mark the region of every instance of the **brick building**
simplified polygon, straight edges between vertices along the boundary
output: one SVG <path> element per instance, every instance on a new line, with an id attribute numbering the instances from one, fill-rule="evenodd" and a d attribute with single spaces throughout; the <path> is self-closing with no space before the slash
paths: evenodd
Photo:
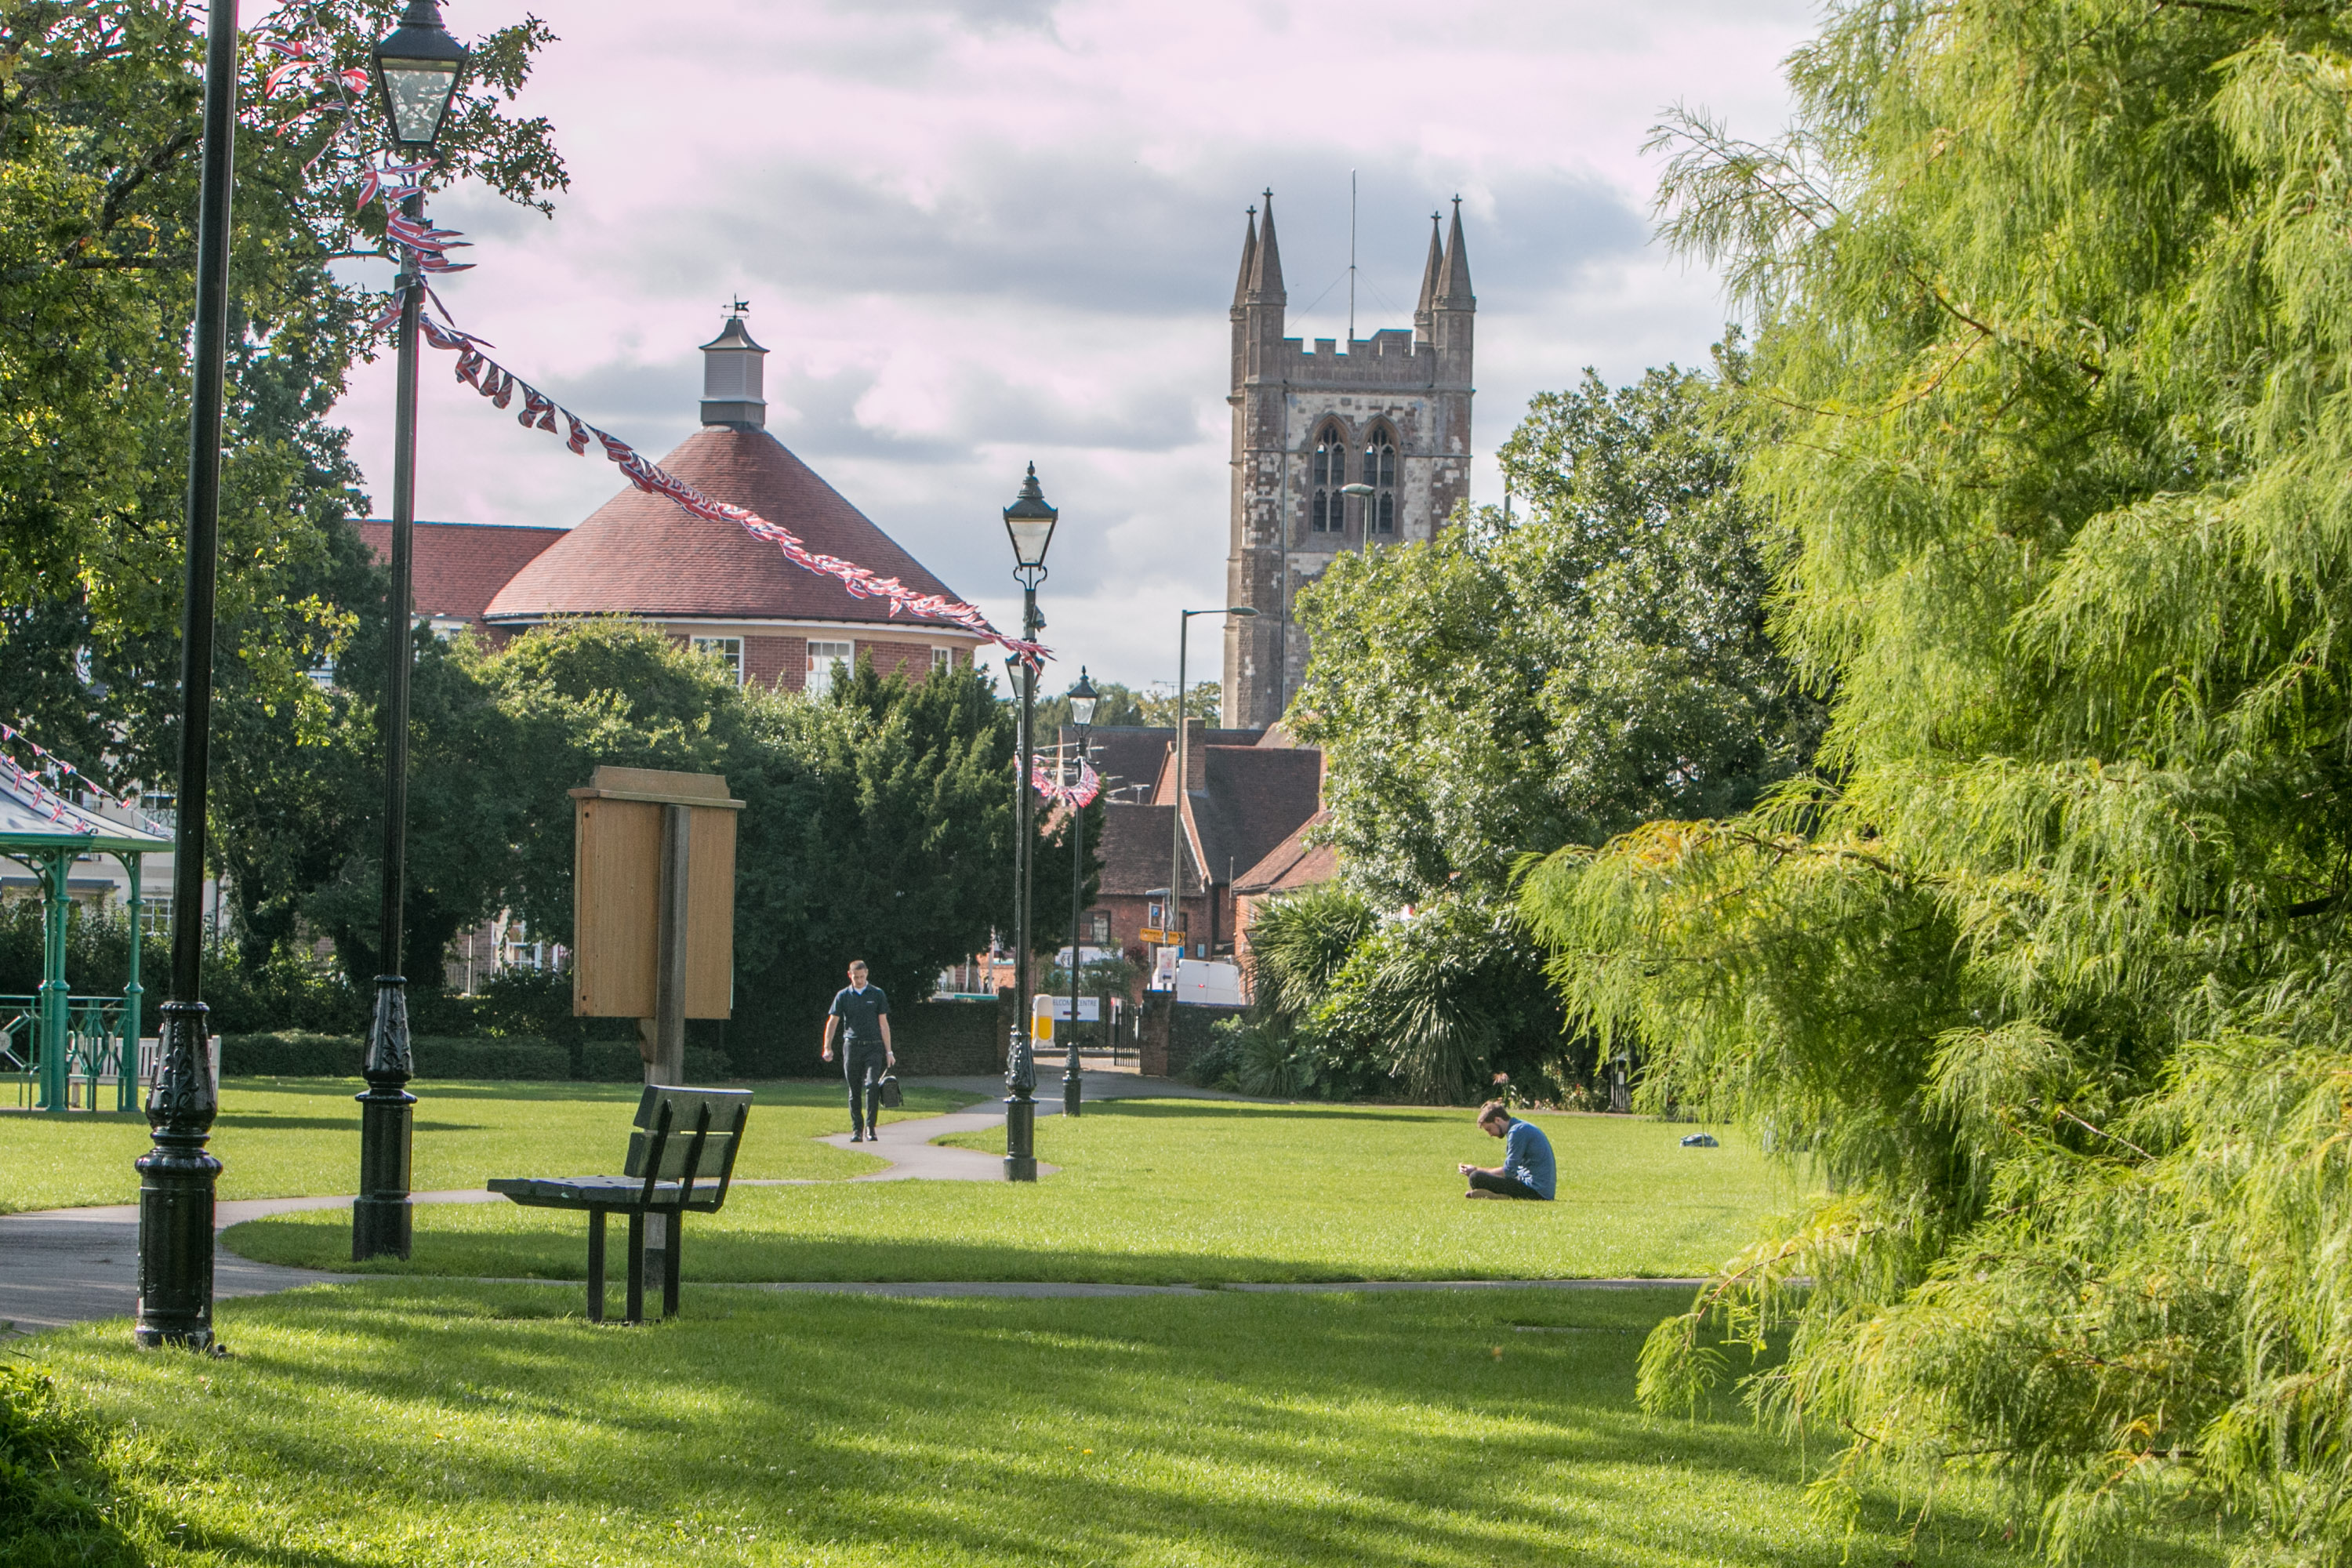
<path id="1" fill-rule="evenodd" d="M 1310 350 L 1284 332 L 1286 303 L 1270 191 L 1262 215 L 1253 208 L 1231 311 L 1232 471 L 1227 603 L 1255 608 L 1256 618 L 1227 617 L 1220 711 L 1251 729 L 1278 723 L 1307 663 L 1307 637 L 1289 619 L 1297 591 L 1346 551 L 1430 538 L 1468 496 L 1475 309 L 1457 198 L 1450 230 L 1441 245 L 1435 216 L 1412 331 L 1385 330 L 1345 345 L 1318 338 Z M 1346 495 L 1349 484 L 1369 485 L 1370 495 Z"/>
<path id="2" fill-rule="evenodd" d="M 741 680 L 807 691 L 828 686 L 835 665 L 869 660 L 884 674 L 969 665 L 981 640 L 961 626 L 890 614 L 888 600 L 854 596 L 839 581 L 803 569 L 733 523 L 700 519 L 666 498 L 631 487 L 572 528 L 535 528 L 419 522 L 415 540 L 415 612 L 445 631 L 471 624 L 499 639 L 567 615 L 625 615 L 653 622 L 677 638 L 724 660 Z M 739 314 L 707 345 L 700 429 L 660 460 L 663 468 L 716 500 L 744 507 L 790 530 L 816 552 L 845 559 L 925 594 L 958 595 L 764 429 L 763 356 Z M 388 545 L 388 523 L 369 522 L 362 531 L 381 557 Z"/>
<path id="3" fill-rule="evenodd" d="M 1260 731 L 1212 730 L 1190 721 L 1184 790 L 1175 789 L 1173 729 L 1107 728 L 1091 731 L 1089 754 L 1106 784 L 1106 806 L 1098 847 L 1103 866 L 1097 900 L 1087 912 L 1085 941 L 1149 961 L 1142 931 L 1160 926 L 1172 858 L 1178 870 L 1177 913 L 1188 957 L 1225 957 L 1234 952 L 1235 879 L 1255 868 L 1315 814 L 1320 802 L 1322 752 L 1295 746 L 1279 727 Z M 1075 732 L 1066 728 L 1060 738 L 1065 748 L 1075 742 Z"/>

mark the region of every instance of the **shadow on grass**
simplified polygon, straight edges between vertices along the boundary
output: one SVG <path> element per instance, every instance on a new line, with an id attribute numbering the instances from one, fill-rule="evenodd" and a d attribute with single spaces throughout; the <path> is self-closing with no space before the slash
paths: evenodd
<path id="1" fill-rule="evenodd" d="M 1801 1457 L 1729 1410 L 1681 1421 L 1645 1418 L 1632 1405 L 1634 1335 L 1685 1303 L 1681 1292 L 1648 1291 L 1563 1303 L 1532 1295 L 901 1301 L 690 1290 L 682 1321 L 636 1329 L 587 1326 L 553 1291 L 406 1282 L 322 1289 L 224 1308 L 241 1355 L 213 1373 L 202 1402 L 149 1377 L 136 1412 L 217 1482 L 226 1510 L 276 1485 L 309 1509 L 380 1514 L 489 1556 L 572 1527 L 599 1551 L 633 1562 L 698 1521 L 732 1520 L 788 1557 L 823 1542 L 843 1562 L 888 1561 L 909 1541 L 940 1562 L 1155 1562 L 1180 1541 L 1189 1557 L 1230 1563 L 1484 1564 L 1499 1561 L 1813 1568 L 1898 1556 L 1922 1565 L 2001 1563 L 1995 1515 L 1948 1499 L 1933 1531 L 1910 1538 L 1886 1499 L 1870 1499 L 1855 1538 L 1806 1512 Z M 1532 1312 L 1612 1333 L 1512 1343 L 1507 1321 Z M 110 1339 L 79 1352 L 127 1384 L 145 1363 Z M 320 1563 L 250 1531 L 238 1560 Z M 2157 1552 L 2142 1563 L 2212 1561 Z"/>

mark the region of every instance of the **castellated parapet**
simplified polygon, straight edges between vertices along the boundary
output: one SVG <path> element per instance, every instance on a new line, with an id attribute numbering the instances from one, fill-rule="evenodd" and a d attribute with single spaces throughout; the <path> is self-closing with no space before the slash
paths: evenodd
<path id="1" fill-rule="evenodd" d="M 1228 603 L 1257 609 L 1256 618 L 1229 617 L 1223 652 L 1223 722 L 1253 729 L 1279 720 L 1307 666 L 1307 640 L 1290 616 L 1297 594 L 1343 552 L 1430 539 L 1468 497 L 1475 309 L 1457 200 L 1450 230 L 1441 241 L 1435 216 L 1413 331 L 1384 330 L 1349 343 L 1284 337 L 1285 296 L 1270 191 L 1262 212 L 1253 207 L 1231 315 L 1233 439 Z"/>

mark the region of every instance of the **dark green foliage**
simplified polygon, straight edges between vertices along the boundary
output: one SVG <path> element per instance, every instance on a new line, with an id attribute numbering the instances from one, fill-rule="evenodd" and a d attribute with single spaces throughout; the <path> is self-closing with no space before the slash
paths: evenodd
<path id="1" fill-rule="evenodd" d="M 571 1052 L 548 1041 L 528 1037 L 447 1037 L 418 1035 L 411 1037 L 415 1074 L 419 1079 L 488 1079 L 561 1082 L 575 1077 Z M 283 1032 L 222 1037 L 222 1076 L 357 1078 L 363 1068 L 367 1046 L 364 1037 Z"/>
<path id="2" fill-rule="evenodd" d="M 1382 1095 L 1443 1102 L 1481 1100 L 1507 1079 L 1527 1098 L 1554 1100 L 1591 1065 L 1591 1054 L 1564 1038 L 1560 1006 L 1545 980 L 1545 959 L 1511 904 L 1453 897 L 1409 912 L 1383 915 L 1343 884 L 1334 883 L 1265 905 L 1250 930 L 1256 1007 L 1248 1026 L 1230 1034 L 1225 1054 L 1215 1065 L 1250 1092 L 1343 1098 Z"/>
<path id="3" fill-rule="evenodd" d="M 1964 3 L 1841 5 L 1791 64 L 1798 121 L 1771 145 L 1741 142 L 1698 116 L 1667 127 L 1671 237 L 1723 263 L 1763 322 L 1747 399 L 1754 439 L 1744 484 L 1778 519 L 1776 627 L 1807 678 L 1838 693 L 1822 754 L 1829 774 L 1727 820 L 1653 823 L 1597 851 L 1562 851 L 1529 878 L 1528 904 L 1585 1020 L 1648 1043 L 1648 1095 L 1740 1118 L 1827 1175 L 1831 1192 L 1767 1234 L 1643 1353 L 1644 1395 L 1668 1408 L 1712 1380 L 1701 1322 L 1794 1331 L 1788 1364 L 1749 1384 L 1761 1408 L 1842 1444 L 1832 1498 L 1891 1474 L 1927 1495 L 1953 1472 L 1989 1471 L 2012 1488 L 2050 1557 L 2084 1561 L 2128 1522 L 2182 1511 L 2212 1528 L 2234 1520 L 2241 1563 L 2334 1568 L 2352 1562 L 2352 994 L 2346 990 L 2352 863 L 2352 28 L 2341 5 Z"/>
<path id="4" fill-rule="evenodd" d="M 16 1568 L 142 1568 L 142 1556 L 115 1525 L 106 1480 L 90 1459 L 94 1430 L 88 1417 L 69 1407 L 48 1375 L 14 1360 L 0 1360 L 0 1560 Z"/>
<path id="5" fill-rule="evenodd" d="M 1820 706 L 1801 695 L 1765 632 L 1766 574 L 1751 509 L 1737 483 L 1745 435 L 1728 420 L 1717 381 L 1670 366 L 1615 390 L 1591 374 L 1576 392 L 1538 395 L 1500 455 L 1522 511 L 1483 509 L 1426 543 L 1341 556 L 1299 603 L 1315 654 L 1289 721 L 1328 756 L 1329 834 L 1350 880 L 1387 904 L 1426 901 L 1446 889 L 1499 893 L 1518 855 L 1597 842 L 1650 817 L 1738 809 L 1808 762 L 1821 721 Z"/>

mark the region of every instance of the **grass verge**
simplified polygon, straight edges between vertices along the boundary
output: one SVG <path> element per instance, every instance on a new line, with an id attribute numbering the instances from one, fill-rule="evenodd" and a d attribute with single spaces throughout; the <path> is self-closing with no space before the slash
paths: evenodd
<path id="1" fill-rule="evenodd" d="M 2003 1521 L 1951 1496 L 1916 1533 L 1875 1500 L 1853 1533 L 1810 1512 L 1798 1456 L 1741 1418 L 1647 1419 L 1631 1406 L 1633 1357 L 1645 1329 L 1684 1299 L 1664 1290 L 1003 1300 L 896 1300 L 696 1289 L 680 1321 L 635 1330 L 586 1327 L 566 1291 L 404 1280 L 222 1303 L 227 1362 L 134 1352 L 119 1322 L 44 1336 L 41 1354 L 113 1428 L 101 1458 L 154 1568 L 253 1563 L 626 1568 L 630 1565 L 1106 1564 L 1148 1568 L 1473 1568 L 1507 1562 L 1693 1568 L 1989 1567 L 2019 1560 L 1998 1546 Z M 2134 1556 L 2147 1568 L 2219 1561 L 2151 1546 Z"/>
<path id="2" fill-rule="evenodd" d="M 1748 1239 L 1764 1211 L 1790 1196 L 1752 1143 L 1721 1129 L 1721 1149 L 1680 1149 L 1683 1126 L 1622 1118 L 1541 1116 L 1559 1158 L 1559 1198 L 1552 1204 L 1464 1203 L 1457 1162 L 1492 1163 L 1497 1149 L 1459 1110 L 1122 1099 L 1091 1105 L 1076 1122 L 1055 1116 L 1038 1122 L 1039 1154 L 1063 1170 L 1034 1185 L 930 1181 L 736 1191 L 720 1215 L 688 1221 L 682 1267 L 698 1280 L 1091 1280 L 1139 1283 L 1307 1280 L 1688 1276 L 1707 1273 Z M 413 1259 L 373 1262 L 381 1272 L 577 1279 L 585 1268 L 582 1219 L 505 1205 L 418 1208 Z M 290 1214 L 233 1227 L 226 1243 L 243 1257 L 303 1267 L 349 1268 L 347 1216 Z"/>
<path id="3" fill-rule="evenodd" d="M 590 1173 L 620 1168 L 638 1087 L 606 1084 L 436 1081 L 421 1088 L 414 1142 L 413 1186 L 419 1192 L 479 1187 L 493 1176 Z M 360 1079 L 227 1079 L 210 1148 L 225 1163 L 217 1194 L 225 1199 L 349 1194 L 357 1181 Z M 0 1110 L 0 1212 L 137 1202 L 139 1180 L 131 1163 L 152 1146 L 143 1115 L 121 1113 L 52 1115 Z M 849 1130 L 845 1096 L 838 1079 L 759 1083 L 737 1175 L 746 1178 L 835 1180 L 884 1168 L 879 1158 L 809 1142 L 819 1135 Z M 943 1112 L 968 1101 L 968 1095 L 909 1086 L 905 1108 L 884 1119 Z"/>

